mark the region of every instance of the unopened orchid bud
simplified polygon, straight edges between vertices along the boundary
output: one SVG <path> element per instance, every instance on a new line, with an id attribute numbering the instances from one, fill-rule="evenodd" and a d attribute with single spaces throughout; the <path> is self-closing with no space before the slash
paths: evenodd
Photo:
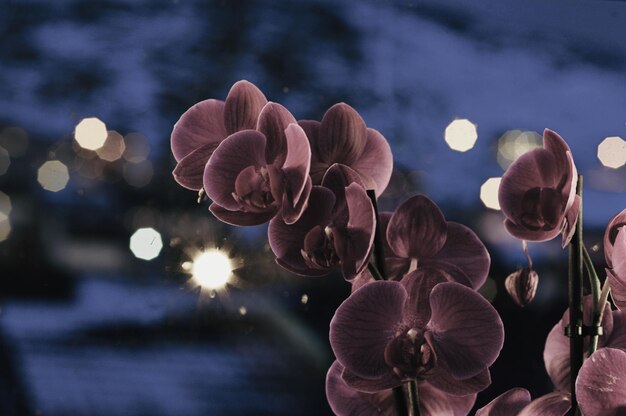
<path id="1" fill-rule="evenodd" d="M 535 295 L 538 283 L 538 275 L 535 270 L 525 267 L 516 271 L 508 276 L 505 281 L 505 288 L 515 303 L 521 307 L 524 307 L 532 301 Z"/>

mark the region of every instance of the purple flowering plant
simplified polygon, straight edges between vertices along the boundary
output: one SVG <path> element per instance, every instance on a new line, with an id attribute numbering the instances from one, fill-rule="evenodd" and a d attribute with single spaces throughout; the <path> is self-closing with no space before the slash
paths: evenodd
<path id="1" fill-rule="evenodd" d="M 497 360 L 504 343 L 504 326 L 496 309 L 477 292 L 486 280 L 490 265 L 490 255 L 478 236 L 468 226 L 447 220 L 438 206 L 425 195 L 411 196 L 393 212 L 378 212 L 376 198 L 383 193 L 391 178 L 394 163 L 390 147 L 383 134 L 368 126 L 355 109 L 342 102 L 329 108 L 320 121 L 296 119 L 284 106 L 267 100 L 262 91 L 246 80 L 235 83 L 224 101 L 209 99 L 192 106 L 175 125 L 170 140 L 176 164 L 173 174 L 179 184 L 211 199 L 210 211 L 218 220 L 241 227 L 268 223 L 268 241 L 279 265 L 290 272 L 305 276 L 322 276 L 338 269 L 352 288 L 350 296 L 338 307 L 330 323 L 329 341 L 336 358 L 327 373 L 326 393 L 330 408 L 338 415 L 468 415 L 479 393 L 491 384 L 490 366 Z M 548 335 L 544 352 L 546 370 L 556 390 L 533 401 L 527 389 L 510 389 L 477 412 L 476 416 L 513 415 L 563 415 L 570 411 L 586 415 L 626 415 L 626 209 L 609 222 L 605 235 L 606 278 L 603 285 L 582 242 L 582 177 L 578 175 L 570 147 L 557 133 L 545 129 L 543 146 L 521 155 L 505 172 L 499 190 L 499 200 L 505 217 L 504 226 L 511 235 L 522 240 L 529 266 L 512 273 L 504 285 L 515 303 L 523 307 L 533 300 L 539 282 L 525 241 L 543 242 L 561 235 L 563 247 L 570 246 L 570 307 Z M 591 293 L 583 298 L 583 270 L 587 271 Z"/>

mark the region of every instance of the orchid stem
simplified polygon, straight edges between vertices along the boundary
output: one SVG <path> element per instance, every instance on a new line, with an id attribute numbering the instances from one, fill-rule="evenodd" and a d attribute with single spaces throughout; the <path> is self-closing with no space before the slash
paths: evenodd
<path id="1" fill-rule="evenodd" d="M 384 256 L 383 246 L 382 241 L 383 241 L 382 230 L 380 226 L 380 219 L 375 191 L 372 189 L 366 191 L 368 196 L 371 200 L 375 216 L 375 233 L 373 251 L 374 259 L 377 270 L 381 279 L 376 280 L 386 280 L 386 276 Z"/>
<path id="2" fill-rule="evenodd" d="M 589 280 L 593 303 L 593 316 L 592 325 L 595 327 L 600 327 L 602 320 L 602 312 L 604 308 L 604 303 L 601 303 L 601 290 L 602 292 L 601 283 L 595 269 L 590 255 L 585 245 L 582 246 L 584 263 Z M 588 353 L 588 357 L 595 352 L 597 348 L 599 335 L 592 333 L 591 335 Z"/>
<path id="3" fill-rule="evenodd" d="M 374 279 L 375 280 L 384 280 L 380 272 L 374 263 L 370 261 L 369 263 L 368 261 L 368 270 Z"/>
<path id="4" fill-rule="evenodd" d="M 409 403 L 411 411 L 410 416 L 420 416 L 419 403 L 419 397 L 416 380 L 413 380 L 408 383 Z"/>
<path id="5" fill-rule="evenodd" d="M 581 198 L 581 204 L 577 219 L 573 236 L 569 246 L 569 257 L 568 290 L 570 318 L 570 383 L 572 410 L 571 414 L 578 414 L 578 405 L 575 392 L 576 379 L 584 359 L 584 337 L 582 332 L 583 324 L 583 295 L 582 291 L 583 283 L 583 244 L 582 211 L 582 194 L 583 178 L 579 174 L 576 192 Z"/>

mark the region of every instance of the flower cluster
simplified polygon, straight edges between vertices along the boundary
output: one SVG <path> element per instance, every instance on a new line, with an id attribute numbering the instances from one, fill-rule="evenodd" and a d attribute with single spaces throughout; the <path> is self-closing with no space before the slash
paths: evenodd
<path id="1" fill-rule="evenodd" d="M 337 269 L 351 285 L 351 295 L 338 307 L 330 323 L 329 340 L 336 359 L 327 373 L 326 392 L 330 406 L 337 415 L 392 415 L 409 404 L 413 414 L 463 416 L 472 409 L 478 393 L 491 384 L 490 366 L 496 361 L 504 342 L 504 326 L 495 308 L 477 292 L 487 278 L 491 259 L 483 243 L 469 227 L 446 219 L 437 205 L 423 194 L 410 197 L 393 212 L 376 212 L 375 198 L 382 194 L 390 180 L 393 164 L 390 146 L 380 132 L 367 127 L 361 116 L 344 102 L 328 108 L 320 121 L 298 120 L 283 106 L 267 100 L 264 94 L 247 80 L 235 83 L 224 101 L 211 99 L 198 103 L 183 114 L 172 132 L 171 145 L 177 163 L 173 177 L 183 186 L 211 198 L 210 211 L 223 222 L 241 227 L 268 223 L 268 241 L 280 267 L 303 276 L 323 276 Z M 548 335 L 544 353 L 545 367 L 557 390 L 532 402 L 526 389 L 511 389 L 478 411 L 477 415 L 563 415 L 578 402 L 586 415 L 618 414 L 626 408 L 626 209 L 612 219 L 604 236 L 608 281 L 616 305 L 623 310 L 612 311 L 607 301 L 608 285 L 600 296 L 599 289 L 572 310 L 583 310 L 581 333 L 601 326 L 582 346 L 590 352 L 575 381 L 578 401 L 572 400 L 571 379 L 578 370 L 571 366 L 570 341 L 564 334 L 569 325 L 568 311 Z M 498 195 L 508 233 L 522 240 L 529 264 L 506 278 L 505 286 L 518 306 L 528 305 L 537 290 L 538 276 L 533 267 L 525 241 L 546 241 L 562 235 L 562 244 L 581 244 L 582 237 L 573 240 L 583 199 L 577 192 L 578 176 L 570 148 L 557 133 L 545 129 L 543 147 L 523 154 L 511 165 L 503 177 Z M 592 265 L 587 266 L 590 278 L 596 275 Z"/>

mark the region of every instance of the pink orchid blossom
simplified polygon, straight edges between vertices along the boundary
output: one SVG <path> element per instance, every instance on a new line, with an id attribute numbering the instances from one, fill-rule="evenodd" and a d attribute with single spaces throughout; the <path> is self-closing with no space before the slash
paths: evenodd
<path id="1" fill-rule="evenodd" d="M 213 99 L 204 100 L 194 105 L 182 115 L 174 127 L 171 136 L 171 149 L 177 163 L 173 173 L 175 180 L 185 188 L 198 191 L 203 188 L 203 175 L 206 163 L 216 148 L 227 136 L 245 129 L 255 129 L 257 125 L 257 120 L 262 108 L 266 105 L 267 100 L 261 91 L 250 82 L 243 80 L 234 84 L 224 101 Z"/>
<path id="2" fill-rule="evenodd" d="M 390 147 L 387 141 L 377 130 L 367 127 L 360 115 L 351 107 L 344 103 L 339 103 L 332 106 L 324 115 L 321 122 L 312 120 L 300 120 L 299 123 L 305 131 L 310 141 L 312 154 L 311 169 L 311 176 L 314 184 L 319 186 L 327 169 L 337 163 L 348 166 L 359 174 L 367 189 L 375 189 L 376 196 L 380 196 L 387 186 L 391 177 L 393 166 L 393 159 Z"/>
<path id="3" fill-rule="evenodd" d="M 618 308 L 626 312 L 626 208 L 613 218 L 609 223 L 605 232 L 604 239 L 604 245 L 605 257 L 608 267 L 606 270 L 613 299 Z"/>
<path id="4" fill-rule="evenodd" d="M 562 233 L 562 247 L 568 244 L 572 236 L 581 201 L 576 193 L 577 173 L 569 146 L 556 132 L 546 129 L 543 136 L 543 147 L 532 150 L 524 154 L 511 164 L 504 174 L 500 185 L 498 198 L 502 211 L 506 217 L 504 224 L 508 232 L 516 238 L 529 241 L 548 241 Z"/>

